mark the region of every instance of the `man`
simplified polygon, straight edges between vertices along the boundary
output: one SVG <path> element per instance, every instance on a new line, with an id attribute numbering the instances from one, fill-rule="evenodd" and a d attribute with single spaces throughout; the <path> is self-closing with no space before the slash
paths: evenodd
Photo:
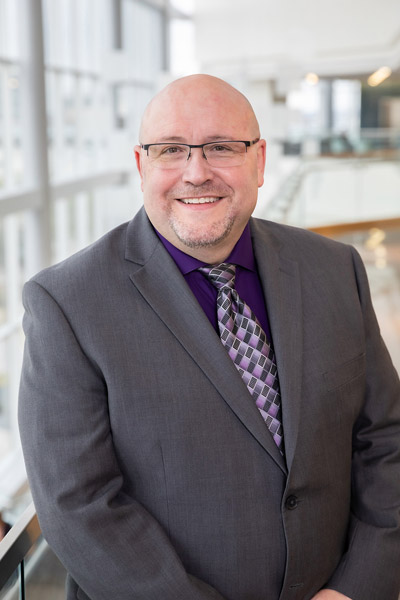
<path id="1" fill-rule="evenodd" d="M 365 272 L 355 249 L 301 230 L 250 218 L 263 180 L 266 147 L 250 104 L 238 91 L 217 78 L 197 74 L 169 84 L 146 108 L 135 155 L 142 182 L 145 210 L 84 251 L 34 277 L 24 288 L 26 345 L 19 410 L 21 432 L 29 478 L 43 533 L 69 571 L 68 599 L 117 600 L 397 600 L 400 578 L 399 489 L 400 428 L 399 381 L 380 336 L 371 304 Z"/>

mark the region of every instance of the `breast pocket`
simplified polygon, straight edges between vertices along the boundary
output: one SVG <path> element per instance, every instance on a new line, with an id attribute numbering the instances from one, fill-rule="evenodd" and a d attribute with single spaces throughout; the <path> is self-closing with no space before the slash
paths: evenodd
<path id="1" fill-rule="evenodd" d="M 365 353 L 362 353 L 354 358 L 339 365 L 333 369 L 328 371 L 323 374 L 323 378 L 325 385 L 325 389 L 328 391 L 333 391 L 347 385 L 365 373 Z"/>
<path id="2" fill-rule="evenodd" d="M 305 391 L 305 399 L 303 403 L 305 414 L 310 414 L 309 418 L 314 424 L 315 440 L 321 434 L 324 438 L 324 443 L 339 444 L 344 440 L 351 441 L 351 432 L 362 407 L 365 396 L 365 354 L 360 354 L 355 357 L 321 373 L 318 377 L 309 381 Z"/>

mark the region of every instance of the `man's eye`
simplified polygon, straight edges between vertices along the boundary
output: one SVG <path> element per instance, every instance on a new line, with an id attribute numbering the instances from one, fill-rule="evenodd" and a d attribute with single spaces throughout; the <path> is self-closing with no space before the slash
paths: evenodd
<path id="1" fill-rule="evenodd" d="M 163 147 L 161 151 L 161 154 L 165 155 L 169 155 L 178 154 L 186 151 L 183 148 L 179 146 L 165 146 L 167 147 Z"/>
<path id="2" fill-rule="evenodd" d="M 233 151 L 233 148 L 229 145 L 223 145 L 219 144 L 210 147 L 209 150 L 210 151 L 214 153 L 229 153 Z"/>

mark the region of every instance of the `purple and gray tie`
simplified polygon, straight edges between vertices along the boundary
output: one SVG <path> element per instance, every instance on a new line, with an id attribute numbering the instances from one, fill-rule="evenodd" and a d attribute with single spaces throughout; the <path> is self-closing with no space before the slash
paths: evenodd
<path id="1" fill-rule="evenodd" d="M 199 269 L 218 290 L 217 307 L 218 323 L 221 341 L 242 377 L 250 393 L 255 399 L 256 404 L 275 442 L 282 454 L 284 453 L 280 390 L 276 363 L 274 353 L 260 324 L 252 310 L 240 297 L 234 287 L 236 266 L 225 262 L 213 267 L 200 267 Z"/>

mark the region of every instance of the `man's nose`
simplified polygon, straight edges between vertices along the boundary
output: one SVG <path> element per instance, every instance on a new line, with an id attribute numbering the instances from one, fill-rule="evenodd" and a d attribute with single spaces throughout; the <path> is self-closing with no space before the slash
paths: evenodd
<path id="1" fill-rule="evenodd" d="M 208 162 L 204 156 L 202 148 L 192 148 L 189 159 L 186 161 L 182 175 L 183 181 L 192 183 L 194 185 L 199 185 L 212 178 L 212 170 Z"/>

